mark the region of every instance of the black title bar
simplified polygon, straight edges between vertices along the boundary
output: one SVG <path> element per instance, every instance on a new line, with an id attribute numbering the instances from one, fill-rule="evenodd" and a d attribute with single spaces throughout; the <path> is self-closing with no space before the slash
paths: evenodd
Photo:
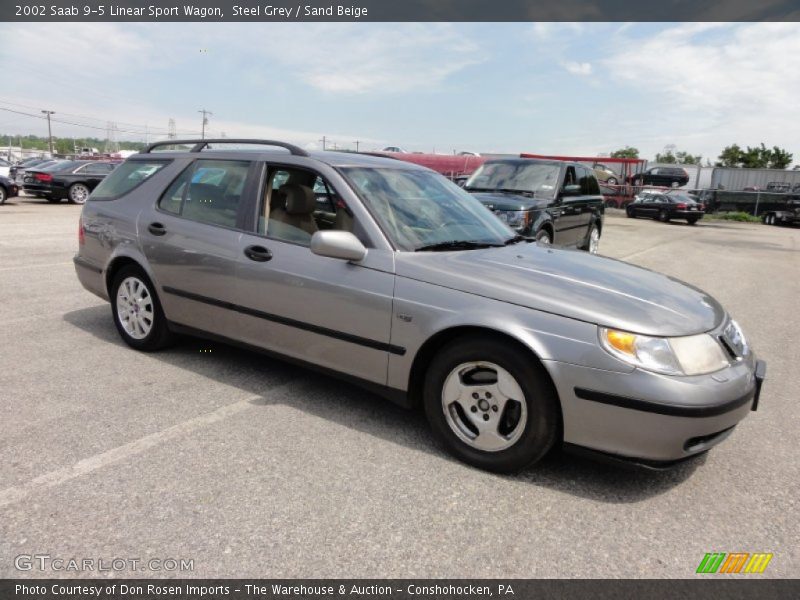
<path id="1" fill-rule="evenodd" d="M 403 22 L 418 21 L 441 22 L 563 22 L 570 21 L 619 22 L 800 21 L 800 0 L 715 0 L 711 2 L 680 0 L 358 0 L 331 1 L 327 0 L 189 0 L 182 2 L 175 0 L 64 0 L 37 2 L 29 0 L 0 0 L 0 20 L 8 22 L 89 22 L 93 21 L 138 22 L 289 22 L 340 21 Z"/>
<path id="2" fill-rule="evenodd" d="M 342 579 L 286 580 L 220 579 L 48 579 L 0 579 L 0 597 L 4 600 L 258 600 L 292 600 L 302 598 L 326 600 L 364 599 L 435 600 L 468 600 L 489 598 L 508 600 L 546 600 L 550 599 L 613 600 L 646 598 L 650 600 L 673 600 L 677 598 L 710 598 L 780 600 L 799 597 L 800 580 L 767 580 L 759 578 L 717 578 L 705 576 L 690 580 L 492 580 L 370 579 L 362 580 Z"/>

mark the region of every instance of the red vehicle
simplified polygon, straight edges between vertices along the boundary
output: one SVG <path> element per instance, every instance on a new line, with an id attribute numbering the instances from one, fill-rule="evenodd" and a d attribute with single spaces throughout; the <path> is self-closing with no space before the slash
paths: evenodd
<path id="1" fill-rule="evenodd" d="M 371 152 L 370 154 L 389 157 L 427 167 L 451 179 L 457 179 L 470 175 L 487 160 L 483 157 L 471 155 L 448 155 L 421 153 L 401 153 L 379 152 Z"/>

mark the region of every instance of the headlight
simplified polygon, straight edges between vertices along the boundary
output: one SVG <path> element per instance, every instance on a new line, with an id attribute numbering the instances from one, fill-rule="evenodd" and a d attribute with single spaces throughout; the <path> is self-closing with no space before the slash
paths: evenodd
<path id="1" fill-rule="evenodd" d="M 697 375 L 713 372 L 726 367 L 729 363 L 720 345 L 712 336 L 705 334 L 684 337 L 662 338 L 652 337 L 604 328 L 600 328 L 599 334 L 601 345 L 611 354 L 632 365 L 648 370 L 671 375 Z"/>
<path id="2" fill-rule="evenodd" d="M 530 220 L 532 213 L 531 211 L 500 211 L 494 212 L 498 218 L 513 229 L 520 231 L 524 230 Z"/>

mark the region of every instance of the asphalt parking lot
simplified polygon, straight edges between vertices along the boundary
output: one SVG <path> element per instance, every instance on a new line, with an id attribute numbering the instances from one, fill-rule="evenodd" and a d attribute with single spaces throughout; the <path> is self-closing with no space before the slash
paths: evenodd
<path id="1" fill-rule="evenodd" d="M 136 572 L 136 576 L 255 577 L 691 577 L 706 552 L 771 552 L 775 555 L 763 577 L 800 577 L 798 482 L 800 478 L 798 410 L 799 369 L 800 229 L 710 221 L 691 226 L 608 216 L 600 253 L 675 276 L 713 293 L 741 323 L 757 353 L 769 363 L 760 410 L 750 415 L 727 441 L 698 462 L 665 472 L 627 470 L 557 453 L 517 476 L 499 476 L 472 469 L 450 458 L 433 443 L 422 415 L 407 412 L 350 385 L 255 354 L 193 339 L 154 355 L 129 350 L 116 334 L 107 305 L 81 288 L 70 261 L 76 248 L 79 207 L 20 197 L 0 206 L 0 337 L 2 341 L 0 469 L 0 577 L 74 576 L 75 572 L 16 571 L 14 557 L 41 554 L 64 558 L 192 559 L 193 572 Z"/>

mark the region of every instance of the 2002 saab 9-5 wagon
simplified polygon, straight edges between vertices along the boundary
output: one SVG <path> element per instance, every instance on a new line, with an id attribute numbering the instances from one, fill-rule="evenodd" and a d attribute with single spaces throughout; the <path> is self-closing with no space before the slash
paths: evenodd
<path id="1" fill-rule="evenodd" d="M 540 459 L 556 442 L 650 465 L 670 464 L 703 452 L 727 437 L 735 425 L 756 407 L 766 365 L 756 359 L 739 326 L 713 297 L 674 279 L 611 259 L 539 245 L 511 230 L 473 197 L 438 174 L 414 164 L 351 153 L 310 153 L 288 143 L 252 140 L 197 140 L 154 144 L 117 168 L 91 195 L 81 214 L 76 272 L 85 288 L 111 302 L 113 319 L 123 340 L 134 349 L 150 351 L 164 347 L 177 332 L 244 344 L 344 376 L 406 406 L 423 405 L 435 436 L 455 455 L 472 465 L 500 472 L 515 471 Z"/>

